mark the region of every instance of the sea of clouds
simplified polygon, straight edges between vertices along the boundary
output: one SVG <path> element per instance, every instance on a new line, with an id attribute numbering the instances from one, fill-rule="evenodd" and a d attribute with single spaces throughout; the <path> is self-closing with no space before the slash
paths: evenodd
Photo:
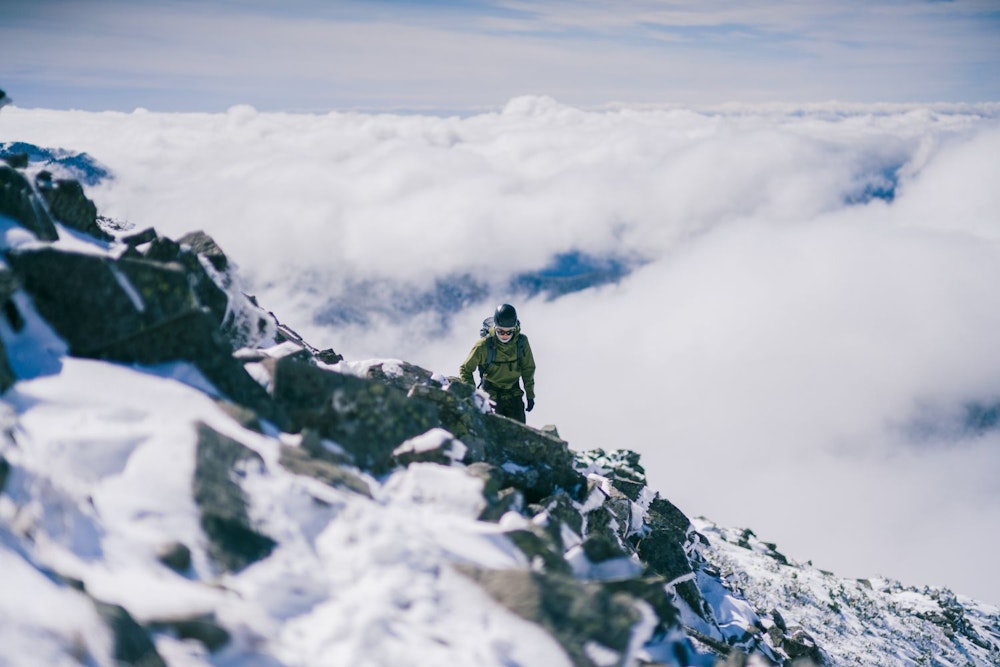
<path id="1" fill-rule="evenodd" d="M 199 228 L 211 234 L 240 268 L 248 292 L 317 347 L 332 347 L 349 358 L 397 357 L 452 376 L 474 341 L 480 321 L 501 301 L 515 302 L 536 356 L 538 405 L 528 423 L 554 424 L 576 450 L 630 448 L 641 452 L 652 486 L 689 514 L 751 529 L 790 556 L 850 576 L 886 575 L 912 585 L 941 585 L 991 602 L 1000 601 L 1000 582 L 993 571 L 1000 541 L 1000 433 L 992 410 L 1000 398 L 1000 105 L 739 106 L 579 109 L 542 97 L 521 97 L 494 112 L 467 116 L 263 113 L 241 106 L 220 114 L 96 113 L 6 107 L 0 114 L 0 142 L 23 141 L 87 153 L 114 176 L 86 189 L 101 213 L 137 230 L 151 226 L 173 238 Z M 518 291 L 516 277 L 546 275 L 567 255 L 626 267 L 622 279 L 560 296 Z"/>

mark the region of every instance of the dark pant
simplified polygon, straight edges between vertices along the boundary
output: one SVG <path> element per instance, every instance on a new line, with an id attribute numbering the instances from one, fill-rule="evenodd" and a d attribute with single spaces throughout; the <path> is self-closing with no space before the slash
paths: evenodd
<path id="1" fill-rule="evenodd" d="M 526 423 L 525 407 L 521 395 L 501 395 L 494 396 L 495 406 L 495 413 L 499 414 L 522 423 Z"/>

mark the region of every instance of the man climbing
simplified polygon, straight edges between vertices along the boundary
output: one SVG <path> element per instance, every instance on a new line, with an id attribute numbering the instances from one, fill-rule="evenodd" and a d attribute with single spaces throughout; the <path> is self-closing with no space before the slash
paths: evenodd
<path id="1" fill-rule="evenodd" d="M 534 382 L 535 364 L 528 339 L 520 330 L 520 325 L 515 308 L 509 304 L 502 304 L 496 310 L 494 316 L 485 321 L 482 336 L 473 347 L 460 369 L 460 380 L 469 384 L 475 384 L 473 371 L 478 369 L 481 380 L 481 387 L 489 394 L 495 405 L 494 412 L 526 424 L 525 405 L 521 396 L 526 395 L 528 413 L 534 408 Z M 523 395 L 519 381 L 523 381 Z"/>

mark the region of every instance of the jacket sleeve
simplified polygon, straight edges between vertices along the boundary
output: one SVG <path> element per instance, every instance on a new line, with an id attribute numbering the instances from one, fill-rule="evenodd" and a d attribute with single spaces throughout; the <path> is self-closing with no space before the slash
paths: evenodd
<path id="1" fill-rule="evenodd" d="M 529 341 L 525 336 L 524 345 L 523 357 L 521 361 L 520 369 L 526 397 L 533 400 L 535 396 L 534 389 L 535 362 Z"/>
<path id="2" fill-rule="evenodd" d="M 473 347 L 465 360 L 460 367 L 460 376 L 461 381 L 472 385 L 476 384 L 473 373 L 476 368 L 478 368 L 485 359 L 484 353 L 485 347 L 483 343 L 486 339 L 480 339 Z"/>

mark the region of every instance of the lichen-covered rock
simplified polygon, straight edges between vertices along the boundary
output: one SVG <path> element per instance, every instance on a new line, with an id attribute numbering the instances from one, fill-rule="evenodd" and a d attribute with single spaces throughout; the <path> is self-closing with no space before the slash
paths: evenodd
<path id="1" fill-rule="evenodd" d="M 484 420 L 485 432 L 482 437 L 486 444 L 484 459 L 506 473 L 504 486 L 514 486 L 521 489 L 529 503 L 536 502 L 553 494 L 560 488 L 576 500 L 586 491 L 586 481 L 573 467 L 573 456 L 566 442 L 555 437 L 509 419 L 490 414 Z"/>
<path id="2" fill-rule="evenodd" d="M 322 437 L 335 441 L 351 454 L 357 466 L 378 475 L 388 472 L 398 465 L 392 454 L 402 443 L 439 425 L 440 421 L 433 405 L 420 401 L 410 401 L 402 390 L 382 382 L 350 376 L 318 367 L 304 360 L 291 356 L 273 361 L 273 397 L 299 427 L 315 429 Z"/>

